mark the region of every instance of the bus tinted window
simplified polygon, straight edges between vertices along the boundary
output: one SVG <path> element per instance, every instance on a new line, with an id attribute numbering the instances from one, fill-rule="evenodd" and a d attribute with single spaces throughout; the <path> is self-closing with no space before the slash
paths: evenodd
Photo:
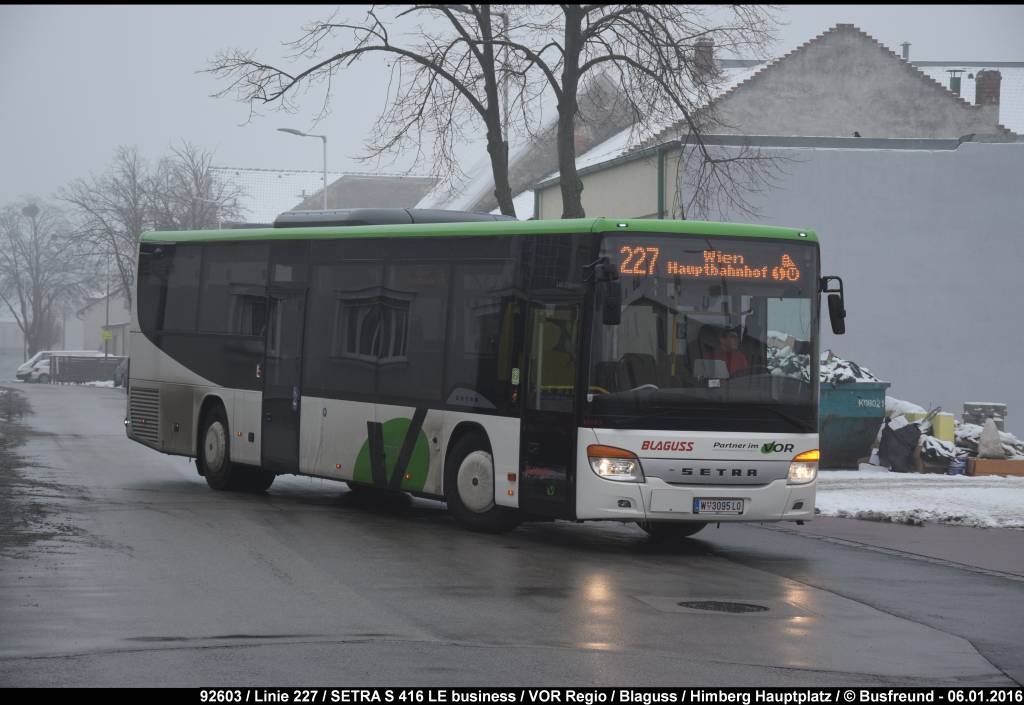
<path id="1" fill-rule="evenodd" d="M 223 333 L 239 335 L 261 335 L 265 333 L 266 308 L 267 246 L 263 244 L 217 244 L 207 246 L 202 277 L 202 298 L 199 317 L 199 328 L 201 332 Z"/>
<path id="2" fill-rule="evenodd" d="M 167 292 L 165 309 L 163 319 L 163 329 L 173 331 L 194 331 L 196 327 L 196 314 L 199 291 L 200 267 L 202 250 L 200 246 L 179 245 L 175 247 L 167 277 Z"/>
<path id="3" fill-rule="evenodd" d="M 308 387 L 337 396 L 372 394 L 375 386 L 377 357 L 380 352 L 378 302 L 381 295 L 382 265 L 371 262 L 357 262 L 350 264 L 318 264 L 313 267 L 307 310 L 307 330 L 305 344 L 305 377 Z"/>
<path id="4" fill-rule="evenodd" d="M 515 287 L 515 268 L 511 261 L 458 264 L 454 273 L 452 311 L 453 330 L 447 365 L 447 403 L 458 406 L 467 406 L 485 409 L 504 408 L 509 396 L 512 368 L 522 366 L 512 358 L 517 349 L 518 315 L 519 305 Z"/>
<path id="5" fill-rule="evenodd" d="M 376 351 L 378 359 L 377 392 L 384 396 L 422 400 L 440 400 L 444 363 L 449 275 L 450 265 L 439 263 L 395 263 L 386 267 L 385 282 L 378 306 L 378 345 Z"/>
<path id="6" fill-rule="evenodd" d="M 162 329 L 163 325 L 162 315 L 165 301 L 168 274 L 172 263 L 174 247 L 168 245 L 144 248 L 140 250 L 137 302 L 140 327 L 143 332 L 149 334 Z"/>

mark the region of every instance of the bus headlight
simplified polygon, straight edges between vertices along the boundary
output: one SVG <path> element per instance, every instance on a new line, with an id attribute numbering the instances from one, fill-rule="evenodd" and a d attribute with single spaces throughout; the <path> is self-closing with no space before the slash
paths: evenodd
<path id="1" fill-rule="evenodd" d="M 806 484 L 815 480 L 817 473 L 820 456 L 820 451 L 816 449 L 799 454 L 791 462 L 788 474 L 788 484 Z"/>
<path id="2" fill-rule="evenodd" d="M 635 454 L 623 449 L 600 445 L 589 445 L 587 449 L 589 461 L 593 472 L 603 479 L 626 482 L 645 482 L 640 462 Z"/>

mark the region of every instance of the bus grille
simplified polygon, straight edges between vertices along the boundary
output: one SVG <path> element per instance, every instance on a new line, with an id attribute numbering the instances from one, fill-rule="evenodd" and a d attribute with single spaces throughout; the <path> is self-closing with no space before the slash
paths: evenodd
<path id="1" fill-rule="evenodd" d="M 132 387 L 130 395 L 130 420 L 134 436 L 139 439 L 154 444 L 158 444 L 159 426 L 159 390 L 155 389 Z"/>

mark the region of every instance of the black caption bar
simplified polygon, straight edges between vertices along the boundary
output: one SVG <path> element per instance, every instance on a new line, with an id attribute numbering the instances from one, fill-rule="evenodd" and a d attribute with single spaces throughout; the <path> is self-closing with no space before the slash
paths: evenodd
<path id="1" fill-rule="evenodd" d="M 824 703 L 860 704 L 891 703 L 949 703 L 955 705 L 974 703 L 1024 704 L 1024 688 L 888 688 L 876 687 L 854 688 L 585 688 L 460 688 L 203 688 L 198 691 L 199 703 L 320 703 L 365 705 L 380 704 L 415 705 L 575 705 L 658 705 L 669 704 L 692 705 L 806 705 Z"/>

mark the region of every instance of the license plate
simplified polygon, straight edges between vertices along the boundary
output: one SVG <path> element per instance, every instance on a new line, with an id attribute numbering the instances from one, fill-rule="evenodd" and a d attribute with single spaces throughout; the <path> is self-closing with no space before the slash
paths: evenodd
<path id="1" fill-rule="evenodd" d="M 694 498 L 693 503 L 693 514 L 714 514 L 723 515 L 734 514 L 738 515 L 743 513 L 744 504 L 744 500 L 740 499 L 700 498 Z"/>

